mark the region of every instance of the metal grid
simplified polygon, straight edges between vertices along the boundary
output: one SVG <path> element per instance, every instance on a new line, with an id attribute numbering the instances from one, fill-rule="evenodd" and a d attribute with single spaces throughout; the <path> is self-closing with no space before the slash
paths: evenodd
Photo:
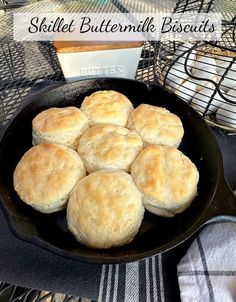
<path id="1" fill-rule="evenodd" d="M 62 80 L 63 76 L 61 70 L 55 51 L 51 43 L 18 43 L 13 41 L 6 43 L 0 44 L 0 71 L 1 69 L 0 77 L 0 124 L 3 125 L 7 122 L 29 91 L 36 80 L 41 79 L 58 80 Z"/>
<path id="2" fill-rule="evenodd" d="M 154 71 L 155 59 L 157 55 L 157 51 L 158 49 L 155 44 L 156 43 L 152 43 L 146 42 L 144 45 L 141 55 L 140 61 L 139 62 L 137 71 L 136 75 L 136 79 L 140 81 L 147 82 L 155 82 L 156 80 L 155 72 Z"/>
<path id="3" fill-rule="evenodd" d="M 199 112 L 210 124 L 226 130 L 230 133 L 236 133 L 236 45 L 235 36 L 236 25 L 233 20 L 231 21 L 226 20 L 224 27 L 221 41 L 210 43 L 199 42 L 194 44 L 188 43 L 179 43 L 171 42 L 161 43 L 158 54 L 155 66 L 155 71 L 159 83 L 180 97 L 187 102 Z"/>
<path id="4" fill-rule="evenodd" d="M 236 1 L 234 0 L 223 0 L 225 1 L 219 0 L 215 0 L 215 11 L 220 12 L 223 16 L 224 20 L 232 20 L 235 15 L 236 15 Z"/>
<path id="5" fill-rule="evenodd" d="M 152 12 L 152 13 L 157 12 L 162 12 L 166 13 L 171 12 L 169 13 L 175 12 L 194 11 L 203 12 L 207 12 L 213 9 L 213 0 L 177 0 L 179 1 L 173 0 L 169 0 L 165 1 L 161 0 L 122 0 L 116 1 L 118 0 L 114 0 L 111 2 L 116 3 L 114 2 L 121 4 L 127 11 L 132 13 L 137 12 L 147 13 Z"/>
<path id="6" fill-rule="evenodd" d="M 212 0 L 178 0 L 174 9 L 173 12 L 178 13 L 191 11 L 195 11 L 201 13 L 212 11 L 214 8 L 214 1 Z"/>
<path id="7" fill-rule="evenodd" d="M 165 1 L 159 0 L 153 0 L 149 1 L 143 0 L 122 0 L 116 1 L 118 0 L 113 0 L 114 5 L 118 4 L 125 8 L 126 12 L 137 13 L 148 13 L 153 12 L 151 13 L 160 12 L 164 12 L 168 13 L 169 12 L 171 13 L 174 9 L 176 4 L 176 0 L 169 0 Z"/>

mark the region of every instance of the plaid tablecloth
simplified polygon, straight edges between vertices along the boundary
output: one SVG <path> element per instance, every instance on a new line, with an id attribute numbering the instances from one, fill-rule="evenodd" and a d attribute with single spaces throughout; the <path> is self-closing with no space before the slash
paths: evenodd
<path id="1" fill-rule="evenodd" d="M 178 265 L 178 277 L 181 294 L 181 301 L 186 302 L 210 301 L 211 302 L 231 302 L 236 301 L 236 223 L 222 222 L 207 226 L 194 241 L 184 257 L 183 258 Z"/>

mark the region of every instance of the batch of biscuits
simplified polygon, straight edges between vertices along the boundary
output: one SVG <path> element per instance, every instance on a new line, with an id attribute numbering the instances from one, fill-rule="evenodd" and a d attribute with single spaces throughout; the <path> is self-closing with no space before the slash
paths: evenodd
<path id="1" fill-rule="evenodd" d="M 21 200 L 35 209 L 43 213 L 52 213 L 66 208 L 66 214 L 68 229 L 80 243 L 92 248 L 108 248 L 124 245 L 132 241 L 139 231 L 144 215 L 145 209 L 155 215 L 167 217 L 171 217 L 184 211 L 196 197 L 199 178 L 199 172 L 193 162 L 178 149 L 184 134 L 184 129 L 180 118 L 164 108 L 147 104 L 142 104 L 135 108 L 126 96 L 118 92 L 110 90 L 102 90 L 85 97 L 80 107 L 49 108 L 39 113 L 32 121 L 32 141 L 33 145 L 21 158 L 15 169 L 13 177 L 14 187 Z"/>

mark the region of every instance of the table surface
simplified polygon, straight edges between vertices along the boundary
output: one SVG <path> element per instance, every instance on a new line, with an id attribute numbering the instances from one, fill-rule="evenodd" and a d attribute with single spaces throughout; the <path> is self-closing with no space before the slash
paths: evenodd
<path id="1" fill-rule="evenodd" d="M 61 292 L 93 299 L 97 299 L 99 295 L 99 283 L 103 273 L 108 275 L 110 271 L 117 270 L 116 266 L 86 264 L 56 256 L 38 247 L 19 240 L 10 233 L 4 215 L 0 209 L 0 268 L 0 281 L 32 288 L 57 292 Z M 65 81 L 54 49 L 50 42 L 28 42 L 22 43 L 13 41 L 12 30 L 12 13 L 3 13 L 0 18 L 0 126 L 4 127 L 15 111 L 22 103 L 36 81 L 40 79 L 55 81 Z M 175 2 L 170 0 L 164 4 L 158 2 L 141 0 L 135 1 L 100 1 L 60 1 L 43 1 L 18 10 L 22 12 L 27 11 L 34 12 L 38 11 L 51 12 L 75 12 L 79 11 L 112 12 L 123 10 L 135 11 L 146 11 L 155 10 L 157 5 L 159 9 L 165 11 L 172 10 Z M 168 252 L 155 258 L 151 258 L 143 261 L 143 265 L 151 269 L 153 261 L 157 262 L 159 270 L 157 276 L 160 291 L 162 295 L 159 301 L 179 301 L 179 295 L 176 270 L 176 265 L 193 239 L 191 239 L 173 251 Z M 236 159 L 236 136 L 229 136 L 216 129 L 214 131 L 222 150 L 226 178 L 231 187 L 236 187 L 236 173 L 232 164 Z M 136 77 L 140 81 L 155 82 L 154 61 L 156 54 L 156 49 L 149 43 L 145 43 Z M 129 268 L 128 264 L 119 266 L 121 278 Z M 119 297 L 122 302 L 122 290 Z M 231 17 L 231 11 L 226 13 Z"/>

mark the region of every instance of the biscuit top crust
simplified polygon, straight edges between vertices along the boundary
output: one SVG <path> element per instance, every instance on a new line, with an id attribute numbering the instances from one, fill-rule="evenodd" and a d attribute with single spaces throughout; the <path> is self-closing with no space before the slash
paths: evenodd
<path id="1" fill-rule="evenodd" d="M 187 202 L 192 195 L 196 192 L 197 185 L 199 178 L 198 170 L 191 160 L 180 151 L 174 147 L 169 147 L 154 145 L 150 145 L 141 151 L 137 158 L 131 166 L 131 173 L 139 189 L 152 200 L 154 206 L 157 200 L 158 204 L 163 206 L 169 207 Z"/>
<path id="2" fill-rule="evenodd" d="M 67 215 L 70 229 L 76 234 L 78 239 L 82 240 L 86 245 L 101 248 L 107 248 L 116 245 L 121 245 L 132 239 L 140 226 L 143 215 L 143 208 L 141 194 L 137 188 L 131 176 L 125 172 L 117 170 L 115 171 L 100 170 L 90 174 L 78 182 L 72 193 L 68 204 Z"/>
<path id="3" fill-rule="evenodd" d="M 88 123 L 88 120 L 86 116 L 79 108 L 73 107 L 68 107 L 60 108 L 52 107 L 52 108 L 45 110 L 40 113 L 34 118 L 32 122 L 33 128 L 37 131 L 41 133 L 46 133 L 57 132 L 77 128 L 81 125 Z"/>
<path id="4" fill-rule="evenodd" d="M 180 118 L 166 109 L 161 107 L 154 106 L 146 104 L 142 104 L 133 110 L 130 116 L 127 127 L 131 129 L 136 131 L 143 139 L 143 140 L 149 144 L 156 144 L 172 146 L 178 146 L 184 134 L 184 130 Z"/>
<path id="5" fill-rule="evenodd" d="M 143 144 L 142 140 L 139 135 L 126 128 L 108 124 L 102 125 L 97 125 L 87 130 L 81 138 L 78 150 L 81 154 L 88 152 L 92 149 L 94 154 L 98 160 L 100 160 L 112 163 L 113 160 L 124 160 L 128 157 L 133 157 L 135 152 L 137 155 L 139 151 L 141 151 Z"/>
<path id="6" fill-rule="evenodd" d="M 84 99 L 81 106 L 81 110 L 88 116 L 91 126 L 93 125 L 100 124 L 109 123 L 122 126 L 126 126 L 128 118 L 130 114 L 133 109 L 133 107 L 129 99 L 124 95 L 118 92 L 111 90 L 105 90 L 96 92 L 89 96 Z"/>
<path id="7" fill-rule="evenodd" d="M 21 199 L 30 203 L 34 204 L 38 203 L 42 205 L 52 202 L 65 196 L 74 186 L 77 180 L 84 176 L 85 176 L 85 169 L 82 161 L 76 151 L 61 145 L 47 143 L 43 143 L 33 147 L 25 153 L 19 162 L 14 172 L 14 187 Z"/>

